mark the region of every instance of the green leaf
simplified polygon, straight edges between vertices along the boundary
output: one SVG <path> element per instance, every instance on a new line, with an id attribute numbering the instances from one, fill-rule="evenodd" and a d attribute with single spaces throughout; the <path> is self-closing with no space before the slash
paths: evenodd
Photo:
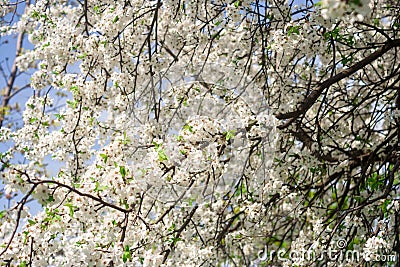
<path id="1" fill-rule="evenodd" d="M 28 220 L 29 225 L 33 225 L 37 223 L 33 220 L 29 219 Z"/>
<path id="2" fill-rule="evenodd" d="M 121 174 L 122 178 L 125 178 L 126 175 L 126 171 L 124 166 L 119 166 L 119 173 Z"/>
<path id="3" fill-rule="evenodd" d="M 85 51 L 83 54 L 78 56 L 79 59 L 84 59 L 87 55 L 87 54 Z"/>
<path id="4" fill-rule="evenodd" d="M 64 115 L 56 114 L 55 113 L 55 117 L 59 120 L 62 120 L 66 117 Z"/>
<path id="5" fill-rule="evenodd" d="M 176 245 L 178 241 L 182 241 L 182 239 L 180 238 L 174 237 L 168 240 L 168 241 L 172 243 L 173 243 L 174 247 Z"/>
<path id="6" fill-rule="evenodd" d="M 1 219 L 6 215 L 6 211 L 5 210 L 1 210 L 3 211 L 0 211 L 0 219 Z"/>
<path id="7" fill-rule="evenodd" d="M 337 27 L 332 30 L 333 31 L 328 31 L 324 33 L 324 37 L 326 41 L 331 39 L 332 38 L 334 40 L 341 40 L 342 37 L 339 33 L 340 31 L 340 27 Z"/>
<path id="8" fill-rule="evenodd" d="M 115 23 L 119 20 L 119 16 L 117 14 L 117 17 L 116 15 L 112 21 L 114 23 Z"/>
<path id="9" fill-rule="evenodd" d="M 123 144 L 126 145 L 130 143 L 131 143 L 131 141 L 127 136 L 127 134 L 125 130 L 123 134 L 124 137 L 122 141 Z"/>
<path id="10" fill-rule="evenodd" d="M 127 244 L 124 248 L 123 258 L 122 256 L 122 258 L 124 263 L 126 263 L 128 259 L 131 260 L 132 260 L 132 255 L 130 251 L 130 249 L 128 245 Z"/>
<path id="11" fill-rule="evenodd" d="M 160 161 L 168 160 L 168 157 L 166 155 L 164 150 L 160 149 L 158 151 L 158 156 Z"/>
<path id="12" fill-rule="evenodd" d="M 353 61 L 353 57 L 351 56 L 348 57 L 342 56 L 342 60 L 341 61 L 343 65 L 347 65 L 345 64 L 350 63 L 350 65 Z"/>
<path id="13" fill-rule="evenodd" d="M 380 206 L 381 209 L 385 217 L 388 215 L 387 212 L 387 208 L 392 201 L 389 199 L 385 199 L 383 203 Z"/>
<path id="14" fill-rule="evenodd" d="M 154 145 L 154 149 L 157 151 L 161 145 L 153 141 L 152 144 Z"/>
<path id="15" fill-rule="evenodd" d="M 55 201 L 53 200 L 55 200 L 53 196 L 54 195 L 50 195 L 45 201 L 46 206 L 48 203 Z"/>
<path id="16" fill-rule="evenodd" d="M 287 28 L 287 32 L 288 36 L 292 35 L 293 34 L 298 34 L 296 35 L 300 34 L 300 30 L 301 26 L 290 26 Z"/>
<path id="17" fill-rule="evenodd" d="M 220 38 L 221 37 L 219 32 L 216 33 L 212 35 L 212 39 L 214 39 L 219 40 Z"/>
<path id="18" fill-rule="evenodd" d="M 186 123 L 183 127 L 183 129 L 188 131 L 192 133 L 193 131 L 193 127 L 187 124 Z"/>
<path id="19" fill-rule="evenodd" d="M 62 220 L 61 216 L 57 214 L 60 211 L 57 209 L 52 210 L 47 208 L 45 210 L 47 216 L 48 217 L 44 218 L 43 222 L 51 223 L 51 224 Z M 42 224 L 42 228 L 45 229 L 47 226 L 47 224 Z"/>
<path id="20" fill-rule="evenodd" d="M 96 14 L 100 14 L 101 13 L 100 8 L 100 7 L 96 5 L 97 6 L 93 6 L 95 7 L 93 8 Z"/>
<path id="21" fill-rule="evenodd" d="M 79 91 L 79 87 L 75 85 L 70 87 L 70 91 L 74 94 L 78 93 Z"/>
<path id="22" fill-rule="evenodd" d="M 352 0 L 348 2 L 351 4 L 353 4 L 357 6 L 362 6 L 361 0 Z"/>
<path id="23" fill-rule="evenodd" d="M 97 180 L 95 183 L 95 187 L 94 191 L 96 192 L 100 192 L 105 190 L 108 189 L 108 186 L 100 186 L 100 184 Z"/>
<path id="24" fill-rule="evenodd" d="M 196 204 L 196 198 L 189 198 L 188 202 L 189 206 L 194 206 L 192 205 Z"/>
<path id="25" fill-rule="evenodd" d="M 24 236 L 23 244 L 26 244 L 28 240 L 29 231 L 25 231 L 23 232 Z"/>
<path id="26" fill-rule="evenodd" d="M 247 191 L 248 193 L 247 188 L 245 184 L 241 184 L 241 186 L 237 187 L 236 192 L 235 190 L 234 196 L 237 197 L 247 193 Z"/>
<path id="27" fill-rule="evenodd" d="M 103 160 L 105 164 L 106 163 L 108 158 L 108 155 L 104 154 L 100 154 L 100 156 Z"/>
<path id="28" fill-rule="evenodd" d="M 33 18 L 39 18 L 40 16 L 40 14 L 35 10 L 33 10 L 33 12 L 31 16 Z"/>
<path id="29" fill-rule="evenodd" d="M 69 213 L 72 218 L 74 216 L 74 212 L 77 207 L 75 206 L 71 203 L 67 203 L 63 205 L 66 206 L 69 208 Z"/>
<path id="30" fill-rule="evenodd" d="M 176 227 L 176 225 L 177 224 L 173 223 L 172 224 L 168 229 L 168 231 L 172 232 L 172 230 L 173 232 Z"/>
<path id="31" fill-rule="evenodd" d="M 120 169 L 120 173 L 123 178 L 125 178 L 126 174 L 126 170 L 124 166 L 120 166 L 119 169 Z"/>
<path id="32" fill-rule="evenodd" d="M 67 100 L 66 102 L 70 107 L 75 109 L 76 107 L 77 109 L 78 101 L 77 100 L 71 101 L 72 100 Z"/>
<path id="33" fill-rule="evenodd" d="M 235 130 L 231 130 L 223 133 L 225 137 L 226 141 L 228 141 L 234 137 L 235 135 L 236 130 L 235 132 Z"/>

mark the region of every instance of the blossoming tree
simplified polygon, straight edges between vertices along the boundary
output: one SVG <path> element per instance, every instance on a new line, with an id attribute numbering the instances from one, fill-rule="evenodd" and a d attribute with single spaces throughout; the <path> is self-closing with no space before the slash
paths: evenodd
<path id="1" fill-rule="evenodd" d="M 15 63 L 9 69 L 2 50 L 1 72 L 5 78 L 0 111 L 1 176 L 4 186 L 3 192 L 12 202 L 0 211 L 0 258 L 3 264 L 10 266 L 321 266 L 355 266 L 380 263 L 396 264 L 400 250 L 399 175 L 400 99 L 399 5 L 396 1 L 371 0 L 345 1 L 246 1 L 133 0 L 117 1 L 105 0 L 13 2 L 2 0 L 1 39 L 6 40 L 17 35 Z M 34 214 L 26 204 L 33 200 L 43 208 Z M 18 83 L 22 73 L 31 75 L 28 85 Z M 17 95 L 21 90 L 28 95 L 27 101 Z M 360 257 L 348 258 L 346 252 Z"/>

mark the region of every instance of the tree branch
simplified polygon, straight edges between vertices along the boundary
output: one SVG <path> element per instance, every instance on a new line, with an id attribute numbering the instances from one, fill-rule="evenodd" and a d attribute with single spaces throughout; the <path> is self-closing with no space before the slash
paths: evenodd
<path id="1" fill-rule="evenodd" d="M 363 68 L 377 59 L 393 48 L 400 46 L 400 39 L 396 39 L 388 42 L 379 49 L 362 60 L 354 64 L 354 65 L 347 69 L 330 78 L 319 84 L 318 89 L 313 90 L 307 98 L 303 102 L 300 107 L 295 111 L 284 113 L 279 113 L 275 115 L 276 118 L 281 120 L 295 118 L 305 113 L 313 106 L 315 102 L 318 98 L 324 91 L 332 85 L 353 74 L 359 70 Z M 289 122 L 278 127 L 280 128 L 285 128 L 289 126 L 293 120 L 289 120 Z"/>

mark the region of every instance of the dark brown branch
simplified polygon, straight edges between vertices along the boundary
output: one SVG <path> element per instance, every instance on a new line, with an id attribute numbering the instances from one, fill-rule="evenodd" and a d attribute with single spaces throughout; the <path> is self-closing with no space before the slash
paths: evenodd
<path id="1" fill-rule="evenodd" d="M 18 36 L 16 48 L 16 53 L 15 58 L 10 74 L 4 94 L 3 100 L 1 105 L 2 109 L 0 112 L 0 128 L 2 127 L 4 119 L 5 113 L 5 109 L 8 105 L 10 100 L 14 85 L 17 75 L 18 70 L 17 63 L 17 58 L 20 54 L 22 50 L 23 41 L 24 37 L 24 33 L 22 32 L 18 34 Z"/>
<path id="2" fill-rule="evenodd" d="M 315 102 L 324 91 L 332 85 L 351 75 L 360 70 L 380 57 L 393 48 L 400 46 L 400 38 L 392 41 L 388 42 L 379 49 L 362 60 L 356 63 L 352 66 L 350 68 L 346 69 L 332 77 L 319 84 L 318 89 L 313 90 L 296 111 L 285 113 L 279 113 L 275 115 L 276 118 L 281 120 L 295 118 L 301 115 L 306 113 L 315 103 Z M 285 128 L 289 126 L 292 121 L 289 122 L 278 127 L 280 128 Z"/>
<path id="3" fill-rule="evenodd" d="M 192 219 L 198 207 L 199 206 L 195 206 L 191 211 L 186 220 L 181 227 L 177 230 L 176 229 L 176 234 L 174 240 L 178 240 L 180 236 L 187 226 Z M 170 248 L 165 251 L 165 254 L 163 260 L 163 264 L 168 258 L 169 254 L 173 251 L 175 244 L 175 242 L 173 242 L 170 247 Z"/>

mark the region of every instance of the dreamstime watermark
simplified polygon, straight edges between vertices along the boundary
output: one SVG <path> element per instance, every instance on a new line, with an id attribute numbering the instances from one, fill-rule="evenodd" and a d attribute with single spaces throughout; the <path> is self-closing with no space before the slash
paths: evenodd
<path id="1" fill-rule="evenodd" d="M 257 261 L 262 262 L 270 262 L 275 261 L 282 262 L 286 261 L 297 262 L 330 262 L 353 263 L 359 263 L 363 261 L 370 262 L 395 262 L 397 258 L 396 254 L 371 253 L 364 251 L 354 250 L 346 250 L 347 244 L 346 240 L 341 239 L 336 242 L 336 246 L 329 248 L 320 250 L 317 252 L 312 246 L 308 249 L 292 250 L 289 251 L 285 249 L 274 250 L 270 250 L 266 247 L 262 250 L 258 251 L 258 257 Z"/>

